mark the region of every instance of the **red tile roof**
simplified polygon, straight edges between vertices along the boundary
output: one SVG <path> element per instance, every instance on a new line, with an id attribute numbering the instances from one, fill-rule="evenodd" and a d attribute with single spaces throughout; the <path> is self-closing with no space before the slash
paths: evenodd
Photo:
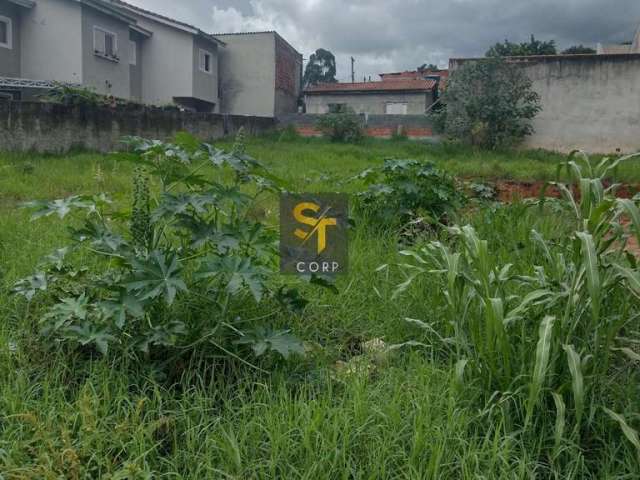
<path id="1" fill-rule="evenodd" d="M 315 94 L 320 93 L 325 93 L 364 92 L 397 91 L 412 91 L 423 92 L 432 91 L 436 86 L 436 81 L 431 79 L 427 80 L 411 78 L 407 79 L 358 83 L 327 83 L 310 86 L 305 89 L 305 93 Z"/>

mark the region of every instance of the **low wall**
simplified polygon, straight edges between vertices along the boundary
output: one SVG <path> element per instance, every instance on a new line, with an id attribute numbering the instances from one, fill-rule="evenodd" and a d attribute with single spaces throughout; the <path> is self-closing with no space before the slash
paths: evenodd
<path id="1" fill-rule="evenodd" d="M 534 90 L 540 95 L 542 109 L 533 122 L 535 133 L 527 138 L 523 146 L 527 148 L 540 148 L 564 152 L 579 149 L 595 153 L 635 152 L 640 150 L 640 54 L 618 54 L 614 55 L 571 55 L 512 57 L 508 60 L 520 66 L 532 81 Z M 453 71 L 466 62 L 480 59 L 451 59 L 449 68 Z"/>
<path id="2" fill-rule="evenodd" d="M 173 109 L 133 106 L 114 109 L 106 107 L 84 106 L 73 107 L 56 104 L 33 102 L 14 102 L 0 101 L 0 151 L 35 151 L 45 153 L 64 153 L 73 148 L 82 148 L 106 152 L 119 148 L 121 137 L 130 135 L 163 140 L 171 139 L 178 131 L 187 131 L 202 140 L 212 140 L 227 135 L 233 135 L 240 127 L 244 127 L 248 134 L 257 134 L 274 128 L 276 122 L 272 118 L 184 112 Z"/>
<path id="3" fill-rule="evenodd" d="M 389 138 L 395 133 L 400 133 L 414 139 L 421 139 L 433 137 L 432 124 L 429 118 L 424 115 L 373 115 L 362 114 L 357 116 L 359 117 L 364 131 L 367 136 L 383 138 Z M 321 132 L 317 129 L 316 125 L 318 121 L 323 115 L 317 114 L 290 114 L 278 116 L 278 127 L 285 127 L 293 124 L 299 134 L 305 136 L 320 136 Z"/>

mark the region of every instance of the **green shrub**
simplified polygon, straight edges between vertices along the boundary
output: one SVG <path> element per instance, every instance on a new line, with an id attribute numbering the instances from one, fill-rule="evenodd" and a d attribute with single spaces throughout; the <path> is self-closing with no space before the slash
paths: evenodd
<path id="1" fill-rule="evenodd" d="M 363 134 L 360 117 L 351 111 L 346 113 L 331 113 L 323 115 L 317 122 L 317 128 L 322 132 L 324 136 L 335 142 L 352 143 L 358 142 L 363 139 Z"/>
<path id="2" fill-rule="evenodd" d="M 578 198 L 566 184 L 554 183 L 564 196 L 556 206 L 562 209 L 557 214 L 567 218 L 573 234 L 549 240 L 533 229 L 529 240 L 538 253 L 537 263 L 525 272 L 515 272 L 512 263 L 501 263 L 471 225 L 451 227 L 451 243 L 431 242 L 426 247 L 400 252 L 415 262 L 404 266 L 409 278 L 397 288 L 395 295 L 401 295 L 419 276 L 435 277 L 436 287 L 427 293 L 439 292 L 445 300 L 445 319 L 436 327 L 438 338 L 445 339 L 444 347 L 456 363 L 459 383 L 474 382 L 484 389 L 486 402 L 504 398 L 515 430 L 536 428 L 539 433 L 552 432 L 556 443 L 550 442 L 550 457 L 559 453 L 563 443 L 588 446 L 598 432 L 591 429 L 594 417 L 607 415 L 620 423 L 627 438 L 637 440 L 637 433 L 607 408 L 612 408 L 609 396 L 612 368 L 640 358 L 632 348 L 634 340 L 628 337 L 638 329 L 638 301 L 640 294 L 640 270 L 636 258 L 625 251 L 628 234 L 623 225 L 628 221 L 633 236 L 640 241 L 640 211 L 635 201 L 614 198 L 615 188 L 605 189 L 602 181 L 627 157 L 613 161 L 606 159 L 594 167 L 584 155 L 572 155 L 566 164 L 579 190 Z M 413 322 L 433 333 L 435 326 Z M 555 418 L 548 413 L 553 404 L 557 410 Z"/>
<path id="3" fill-rule="evenodd" d="M 294 352 L 302 352 L 301 344 L 286 331 L 273 330 L 268 326 L 252 324 L 257 308 L 279 309 L 279 305 L 301 309 L 306 304 L 297 291 L 279 284 L 277 272 L 278 265 L 276 231 L 251 216 L 252 208 L 267 191 L 278 191 L 277 180 L 245 152 L 241 132 L 231 152 L 225 152 L 182 133 L 173 144 L 136 138 L 126 139 L 132 153 L 127 158 L 137 164 L 131 210 L 117 210 L 106 195 L 76 196 L 58 200 L 28 202 L 27 207 L 34 210 L 33 218 L 74 216 L 71 242 L 45 259 L 33 275 L 18 282 L 13 291 L 38 308 L 31 309 L 45 337 L 56 342 L 106 354 L 110 348 L 125 354 L 162 352 L 168 350 L 179 352 L 208 347 L 227 353 L 233 348 L 242 349 L 251 346 L 257 355 L 273 349 L 285 357 Z M 77 266 L 72 259 L 84 256 L 93 259 L 88 266 Z M 202 174 L 208 168 L 216 174 L 211 179 Z"/>
<path id="4" fill-rule="evenodd" d="M 443 221 L 465 202 L 465 195 L 457 188 L 454 178 L 436 168 L 434 164 L 412 160 L 386 159 L 382 167 L 367 169 L 353 179 L 365 180 L 368 185 L 366 190 L 358 194 L 358 208 L 369 218 L 378 223 L 394 226 L 420 219 L 426 224 L 433 225 Z"/>
<path id="5" fill-rule="evenodd" d="M 438 112 L 432 114 L 435 127 L 449 137 L 462 142 L 489 148 L 511 147 L 533 133 L 531 121 L 541 110 L 539 95 L 532 88 L 532 82 L 520 67 L 502 59 L 487 59 L 463 64 L 451 77 L 442 99 L 445 108 Z"/>

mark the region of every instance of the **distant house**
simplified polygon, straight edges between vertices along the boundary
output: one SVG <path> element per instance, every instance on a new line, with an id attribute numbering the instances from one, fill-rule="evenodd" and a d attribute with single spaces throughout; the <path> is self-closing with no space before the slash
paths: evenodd
<path id="1" fill-rule="evenodd" d="M 305 88 L 305 101 L 307 113 L 316 114 L 322 114 L 350 109 L 357 113 L 374 114 L 424 114 L 437 98 L 437 89 L 439 80 L 434 78 L 388 78 L 397 74 L 382 74 L 383 80 L 359 83 L 342 83 L 320 84 Z"/>
<path id="2" fill-rule="evenodd" d="M 597 54 L 621 54 L 640 53 L 640 25 L 637 30 L 634 38 L 632 41 L 619 44 L 614 44 L 604 45 L 598 42 L 597 49 Z"/>
<path id="3" fill-rule="evenodd" d="M 285 113 L 292 113 L 297 111 L 301 91 L 302 55 L 298 52 L 275 31 L 241 33 L 217 34 L 216 37 L 225 43 L 227 47 L 220 51 L 220 69 L 222 81 L 220 85 L 222 112 L 237 115 L 252 115 L 272 117 Z"/>
<path id="4" fill-rule="evenodd" d="M 174 104 L 186 109 L 201 112 L 214 112 L 273 117 L 279 114 L 296 112 L 300 91 L 302 56 L 275 32 L 221 35 L 211 35 L 191 25 L 132 5 L 120 0 L 0 0 L 0 98 L 32 99 L 59 83 L 90 87 L 98 93 L 154 105 Z"/>

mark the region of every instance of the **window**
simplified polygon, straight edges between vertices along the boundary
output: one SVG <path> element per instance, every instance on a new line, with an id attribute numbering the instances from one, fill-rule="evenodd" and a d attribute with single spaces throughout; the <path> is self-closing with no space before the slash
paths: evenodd
<path id="1" fill-rule="evenodd" d="M 347 104 L 345 103 L 329 103 L 328 106 L 328 112 L 331 113 L 347 113 Z"/>
<path id="2" fill-rule="evenodd" d="M 200 71 L 211 74 L 212 72 L 212 54 L 209 52 L 201 49 L 199 57 L 200 57 Z"/>
<path id="3" fill-rule="evenodd" d="M 129 64 L 134 66 L 137 65 L 137 45 L 135 41 L 130 40 L 129 42 L 130 48 Z"/>
<path id="4" fill-rule="evenodd" d="M 99 27 L 94 27 L 94 54 L 107 57 L 111 59 L 118 60 L 117 55 L 117 36 L 116 34 L 103 29 Z"/>
<path id="5" fill-rule="evenodd" d="M 385 114 L 407 115 L 407 103 L 390 102 L 385 104 Z"/>
<path id="6" fill-rule="evenodd" d="M 12 20 L 9 18 L 0 15 L 0 47 L 12 49 Z"/>

